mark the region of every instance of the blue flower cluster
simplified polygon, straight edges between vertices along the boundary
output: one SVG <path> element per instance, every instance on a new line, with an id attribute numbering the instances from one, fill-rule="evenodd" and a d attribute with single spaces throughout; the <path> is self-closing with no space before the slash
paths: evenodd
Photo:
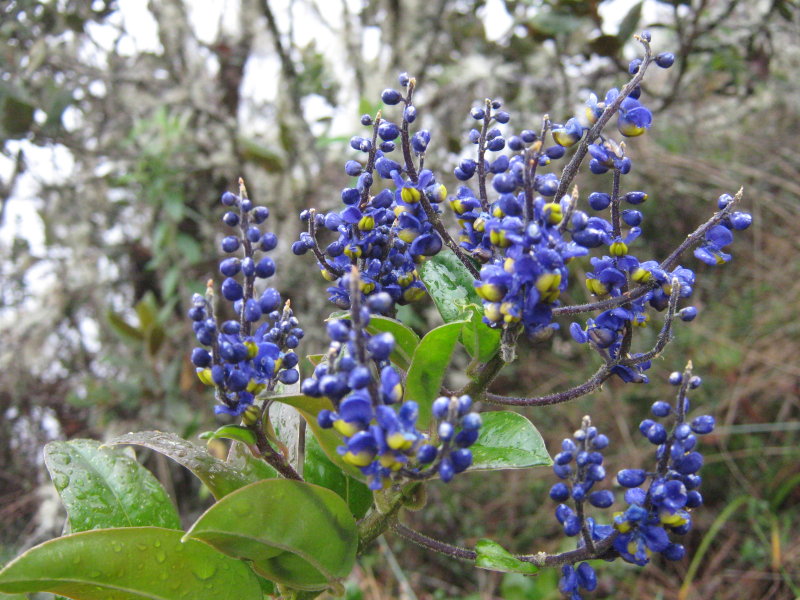
<path id="1" fill-rule="evenodd" d="M 701 385 L 701 379 L 688 371 L 682 374 L 677 372 L 670 375 L 670 382 L 681 387 L 675 407 L 660 400 L 652 405 L 652 414 L 658 418 L 675 417 L 671 433 L 660 423 L 650 419 L 643 420 L 639 428 L 642 435 L 657 447 L 658 468 L 654 474 L 637 469 L 621 470 L 617 477 L 618 483 L 628 489 L 625 494 L 626 510 L 614 515 L 614 528 L 620 533 L 614 541 L 614 548 L 624 560 L 640 565 L 647 564 L 652 552 L 658 552 L 670 560 L 679 560 L 686 554 L 683 545 L 671 541 L 670 534 L 683 535 L 691 529 L 692 521 L 690 511 L 704 502 L 698 489 L 702 480 L 697 473 L 703 465 L 703 456 L 696 450 L 697 436 L 712 432 L 716 423 L 712 415 L 700 415 L 686 423 L 686 415 L 690 407 L 687 391 Z M 652 480 L 647 490 L 640 487 L 648 477 Z"/>
<path id="2" fill-rule="evenodd" d="M 577 196 L 556 198 L 561 179 L 553 172 L 541 173 L 539 169 L 565 156 L 568 149 L 584 139 L 607 110 L 616 110 L 618 131 L 627 138 L 641 135 L 653 124 L 652 112 L 640 102 L 641 87 L 635 86 L 624 95 L 616 88 L 608 91 L 601 102 L 591 93 L 582 119 L 574 116 L 561 125 L 545 118 L 541 133 L 528 130 L 506 137 L 498 125 L 506 125 L 511 118 L 499 102 L 487 100 L 483 106 L 473 108 L 470 115 L 482 125 L 470 131 L 469 138 L 477 147 L 477 160 L 465 157 L 455 169 L 455 176 L 463 182 L 478 177 L 478 193 L 463 185 L 449 202 L 461 227 L 459 243 L 468 253 L 484 265 L 474 285 L 484 304 L 484 322 L 495 328 L 521 322 L 527 334 L 535 334 L 544 328 L 557 328 L 551 314 L 568 282 L 568 264 L 573 258 L 587 254 L 590 249 L 605 247 L 608 254 L 591 258 L 592 270 L 586 276 L 586 284 L 591 294 L 600 299 L 618 297 L 637 285 L 647 285 L 647 293 L 625 306 L 607 310 L 585 324 L 572 324 L 572 336 L 581 343 L 590 342 L 614 363 L 628 351 L 622 341 L 631 327 L 648 324 L 648 307 L 662 312 L 668 305 L 672 286 L 678 281 L 681 299 L 691 296 L 695 280 L 694 272 L 681 266 L 666 271 L 655 261 L 641 261 L 628 249 L 641 234 L 642 213 L 635 208 L 649 197 L 644 191 L 620 192 L 620 178 L 631 171 L 632 161 L 626 154 L 625 144 L 601 134 L 587 146 L 590 172 L 600 175 L 613 170 L 614 180 L 610 193 L 596 191 L 588 195 L 588 206 L 595 211 L 610 210 L 608 219 L 576 209 Z M 706 262 L 720 263 L 730 258 L 722 249 L 731 242 L 730 229 L 746 229 L 751 219 L 746 213 L 733 213 L 718 226 L 710 229 L 696 255 Z M 626 382 L 646 382 L 647 360 L 633 366 L 615 365 L 612 371 Z M 674 60 L 668 52 L 651 59 L 659 67 L 668 68 Z M 680 318 L 689 321 L 697 314 L 692 306 L 680 311 Z M 634 76 L 642 67 L 641 59 L 632 62 L 629 71 Z M 491 202 L 488 196 L 487 181 L 497 196 Z M 488 156 L 508 147 L 512 154 Z M 555 144 L 544 147 L 549 133 Z"/>
<path id="3" fill-rule="evenodd" d="M 602 482 L 606 476 L 602 451 L 609 446 L 609 438 L 591 425 L 590 417 L 584 416 L 580 430 L 576 430 L 571 438 L 567 438 L 562 441 L 561 452 L 554 457 L 554 472 L 562 481 L 553 485 L 550 491 L 550 497 L 559 503 L 554 514 L 563 528 L 565 535 L 572 537 L 583 534 L 578 543 L 578 547 L 583 547 L 587 538 L 598 542 L 612 533 L 612 528 L 607 525 L 598 525 L 591 517 L 585 518 L 583 514 L 585 501 L 598 508 L 607 508 L 614 503 L 613 493 L 609 490 L 592 490 L 596 483 Z M 593 568 L 587 563 L 583 563 L 576 568 L 571 565 L 564 565 L 559 586 L 562 593 L 575 600 L 580 600 L 579 588 L 591 592 L 596 586 L 596 578 Z M 575 504 L 575 510 L 565 503 L 569 501 Z"/>
<path id="4" fill-rule="evenodd" d="M 564 126 L 552 125 L 556 143 L 548 147 L 543 146 L 548 124 L 541 135 L 527 129 L 506 139 L 497 124 L 506 125 L 511 118 L 500 102 L 487 100 L 484 106 L 472 108 L 471 117 L 481 122 L 481 129 L 471 129 L 470 139 L 477 147 L 478 160 L 464 158 L 454 171 L 458 180 L 468 181 L 477 175 L 479 191 L 478 196 L 470 187 L 460 186 L 450 204 L 461 227 L 459 245 L 484 265 L 474 286 L 484 305 L 484 322 L 493 327 L 522 322 L 527 333 L 532 334 L 543 328 L 552 327 L 552 308 L 567 285 L 567 261 L 588 252 L 580 243 L 562 237 L 562 222 L 568 211 L 570 199 L 554 199 L 559 181 L 555 173 L 537 174 L 537 169 L 565 156 L 566 148 L 583 136 L 583 130 L 573 119 Z M 491 160 L 484 155 L 501 151 L 508 146 L 513 156 L 502 154 Z M 486 187 L 488 177 L 497 199 L 489 203 Z M 573 136 L 555 131 L 572 132 L 576 125 Z"/>
<path id="5" fill-rule="evenodd" d="M 648 307 L 660 312 L 667 308 L 674 284 L 679 286 L 679 297 L 685 299 L 691 297 L 695 283 L 695 272 L 680 265 L 668 272 L 655 261 L 641 261 L 630 252 L 630 246 L 641 234 L 642 213 L 633 207 L 646 201 L 649 195 L 642 191 L 631 191 L 623 194 L 620 190 L 620 177 L 631 171 L 631 161 L 625 154 L 625 145 L 610 139 L 601 139 L 601 143 L 593 143 L 587 148 L 592 158 L 589 166 L 591 173 L 602 174 L 612 169 L 614 175 L 611 193 L 594 192 L 588 196 L 589 206 L 595 211 L 611 211 L 608 219 L 576 211 L 572 217 L 573 239 L 588 247 L 607 247 L 607 255 L 591 258 L 592 271 L 586 274 L 586 286 L 591 294 L 599 299 L 618 297 L 626 293 L 636 284 L 648 286 L 646 292 L 624 306 L 607 310 L 581 324 L 573 322 L 570 329 L 573 338 L 580 343 L 589 343 L 609 360 L 615 362 L 627 352 L 625 337 L 633 327 L 646 325 L 650 319 Z M 695 250 L 695 256 L 709 264 L 720 264 L 731 259 L 722 249 L 732 242 L 731 230 L 748 228 L 751 221 L 750 214 L 736 211 L 725 217 L 720 224 L 710 228 L 705 235 L 705 242 Z M 652 115 L 638 100 L 640 92 L 638 87 L 619 104 L 618 129 L 624 136 L 641 135 L 652 124 Z M 645 372 L 651 365 L 648 360 L 629 366 L 615 364 L 611 371 L 626 382 L 648 382 Z M 619 92 L 612 88 L 601 104 L 593 94 L 587 103 L 586 114 L 589 122 L 595 122 L 607 106 L 617 100 Z M 661 53 L 652 60 L 659 66 L 667 69 L 675 60 L 670 53 Z M 687 306 L 677 313 L 682 320 L 691 321 L 697 314 L 695 307 Z M 733 199 L 727 194 L 719 197 L 718 206 L 722 211 Z M 628 70 L 634 75 L 641 67 L 641 60 L 635 59 Z M 623 227 L 629 228 L 623 236 Z M 623 208 L 625 203 L 632 208 Z"/>
<path id="6" fill-rule="evenodd" d="M 506 139 L 496 124 L 507 124 L 510 118 L 497 101 L 486 101 L 485 106 L 472 109 L 471 116 L 483 124 L 470 132 L 470 140 L 478 146 L 477 161 L 470 158 L 462 160 L 454 172 L 457 178 L 465 182 L 477 174 L 479 191 L 478 197 L 469 187 L 462 186 L 450 202 L 461 226 L 460 245 L 485 265 L 475 286 L 484 303 L 484 321 L 496 328 L 521 321 L 527 333 L 536 333 L 540 328 L 553 327 L 552 312 L 568 282 L 567 263 L 573 258 L 587 254 L 589 250 L 607 244 L 613 257 L 599 266 L 616 268 L 599 279 L 592 274 L 593 292 L 611 293 L 628 283 L 622 269 L 639 269 L 638 261 L 628 260 L 618 267 L 617 259 L 627 257 L 627 247 L 640 233 L 641 213 L 635 210 L 624 210 L 623 219 L 632 229 L 622 237 L 617 211 L 619 198 L 595 192 L 589 196 L 589 205 L 596 210 L 603 210 L 613 203 L 615 212 L 612 222 L 575 210 L 576 197 L 556 197 L 561 181 L 555 173 L 537 173 L 538 169 L 566 155 L 567 149 L 579 143 L 610 105 L 614 105 L 617 115 L 617 127 L 622 136 L 631 137 L 643 134 L 652 125 L 652 113 L 638 100 L 641 90 L 637 86 L 623 98 L 617 89 L 608 90 L 602 103 L 593 93 L 589 97 L 583 118 L 573 117 L 562 124 L 550 122 L 546 116 L 540 135 L 528 129 Z M 625 154 L 625 145 L 601 136 L 586 148 L 591 157 L 589 170 L 599 175 L 613 169 L 619 175 L 631 171 L 631 161 Z M 630 192 L 624 199 L 631 204 L 639 204 L 647 198 L 643 192 Z M 492 160 L 485 158 L 486 152 L 498 152 L 507 146 L 513 155 L 499 155 Z M 497 194 L 496 200 L 489 202 L 486 179 Z M 630 68 L 633 75 L 641 65 L 640 60 Z M 549 133 L 555 144 L 544 147 Z"/>
<path id="7" fill-rule="evenodd" d="M 554 501 L 565 502 L 570 498 L 578 502 L 587 501 L 594 506 L 607 509 L 613 502 L 613 494 L 607 490 L 591 491 L 594 485 L 604 480 L 606 476 L 602 452 L 609 444 L 608 437 L 598 432 L 596 427 L 592 426 L 588 416 L 583 419 L 582 427 L 575 432 L 572 438 L 567 438 L 562 441 L 562 451 L 554 457 L 554 472 L 563 482 L 556 483 L 550 490 L 550 496 Z M 558 521 L 564 526 L 565 534 L 569 536 L 577 535 L 580 531 L 581 523 L 568 506 L 561 504 L 557 510 Z"/>
<path id="8" fill-rule="evenodd" d="M 419 299 L 425 295 L 425 287 L 419 279 L 416 268 L 419 263 L 441 251 L 443 242 L 428 217 L 441 211 L 438 206 L 447 196 L 446 189 L 436 181 L 434 174 L 421 166 L 431 137 L 427 130 L 419 130 L 411 136 L 408 126 L 417 119 L 417 111 L 413 103 L 415 80 L 402 73 L 400 83 L 406 90 L 405 96 L 395 89 L 386 89 L 381 96 L 386 105 L 403 104 L 401 125 L 383 118 L 380 113 L 374 118 L 369 115 L 362 116 L 361 123 L 373 129 L 370 137 L 355 136 L 350 141 L 350 147 L 364 155 L 364 161 L 348 160 L 345 166 L 345 174 L 356 178 L 355 186 L 342 189 L 341 197 L 343 209 L 320 214 L 313 210 L 302 211 L 301 219 L 308 223 L 308 229 L 292 247 L 294 253 L 300 255 L 312 250 L 316 256 L 323 278 L 335 284 L 328 288 L 330 300 L 338 307 L 345 309 L 350 305 L 350 291 L 343 281 L 351 266 L 357 266 L 361 275 L 361 292 L 365 295 L 386 291 L 396 303 L 405 304 Z M 323 229 L 337 233 L 339 237 L 322 248 L 316 235 Z M 403 156 L 400 163 L 392 158 L 399 144 Z M 413 157 L 418 158 L 419 171 Z"/>
<path id="9" fill-rule="evenodd" d="M 391 298 L 385 291 L 371 296 L 363 307 L 356 298 L 352 304 L 350 319 L 335 319 L 328 322 L 327 331 L 331 341 L 326 361 L 316 366 L 312 376 L 302 382 L 301 391 L 308 396 L 329 398 L 334 410 L 322 410 L 318 415 L 318 422 L 322 428 L 334 428 L 344 439 L 338 450 L 344 461 L 359 468 L 367 478 L 369 487 L 376 490 L 388 487 L 393 478 L 405 476 L 414 479 L 423 479 L 437 473 L 445 483 L 471 464 L 472 456 L 468 448 L 477 439 L 481 422 L 479 414 L 470 411 L 472 401 L 467 395 L 453 400 L 442 398 L 435 401 L 432 410 L 437 422 L 438 443 L 417 429 L 418 407 L 416 402 L 403 400 L 404 392 L 401 377 L 389 360 L 395 344 L 393 336 L 388 331 L 371 335 L 366 331 L 373 313 L 384 313 L 391 305 Z M 359 288 L 358 275 L 350 274 L 344 277 L 345 285 Z"/>
<path id="10" fill-rule="evenodd" d="M 703 498 L 698 490 L 702 478 L 697 474 L 703 463 L 702 455 L 696 450 L 697 436 L 713 432 L 715 421 L 711 415 L 701 415 L 687 422 L 686 414 L 690 407 L 688 391 L 701 385 L 701 378 L 692 375 L 690 364 L 684 373 L 674 372 L 668 380 L 680 388 L 675 405 L 662 401 L 653 402 L 652 413 L 655 418 L 670 418 L 674 421 L 670 432 L 663 424 L 651 419 L 643 420 L 639 428 L 644 437 L 656 447 L 656 469 L 651 472 L 641 469 L 623 469 L 617 473 L 617 483 L 627 489 L 624 495 L 625 510 L 615 513 L 612 525 L 599 524 L 584 514 L 585 502 L 602 509 L 612 506 L 616 498 L 610 490 L 589 491 L 606 476 L 601 451 L 608 446 L 608 438 L 593 427 L 588 417 L 584 417 L 582 427 L 562 443 L 562 450 L 554 458 L 554 472 L 562 481 L 552 486 L 549 496 L 559 504 L 554 513 L 566 536 L 579 536 L 578 547 L 583 549 L 588 542 L 610 544 L 610 552 L 602 553 L 603 558 L 621 557 L 626 561 L 642 566 L 648 562 L 653 552 L 661 553 L 667 560 L 680 560 L 685 554 L 684 546 L 671 540 L 671 536 L 686 534 L 692 526 L 691 510 L 703 504 Z M 586 562 L 576 566 L 570 564 L 563 566 L 559 589 L 571 600 L 580 600 L 582 591 L 591 591 L 597 585 L 593 569 Z"/>
<path id="11" fill-rule="evenodd" d="M 696 278 L 693 270 L 680 266 L 666 272 L 655 260 L 641 261 L 629 252 L 629 244 L 640 234 L 641 212 L 633 210 L 622 211 L 622 221 L 634 225 L 626 237 L 611 238 L 612 225 L 605 219 L 592 216 L 593 226 L 609 246 L 609 255 L 591 258 L 592 271 L 586 273 L 586 287 L 598 299 L 618 297 L 629 291 L 634 284 L 646 285 L 649 289 L 623 307 L 618 307 L 604 311 L 584 324 L 572 323 L 570 329 L 571 336 L 580 343 L 589 343 L 612 360 L 619 358 L 625 334 L 631 327 L 644 326 L 651 320 L 647 309 L 662 311 L 668 306 L 674 284 L 679 286 L 679 298 L 687 299 L 692 296 Z M 695 256 L 709 264 L 720 264 L 729 260 L 731 256 L 721 250 L 732 241 L 731 229 L 746 229 L 753 218 L 746 212 L 733 212 L 706 233 L 705 242 L 695 250 Z M 615 365 L 611 370 L 625 382 L 647 382 L 649 378 L 643 373 L 651 366 L 648 360 L 633 366 Z M 589 198 L 591 206 L 606 208 L 612 201 L 608 194 L 593 193 Z M 682 321 L 691 321 L 696 317 L 697 309 L 687 305 L 677 313 Z M 628 192 L 620 200 L 637 203 L 647 198 L 643 192 Z M 717 200 L 721 211 L 733 198 L 725 194 Z"/>
<path id="12" fill-rule="evenodd" d="M 228 227 L 238 228 L 238 233 L 224 238 L 221 245 L 223 252 L 229 255 L 220 262 L 219 269 L 225 278 L 221 286 L 221 296 L 231 303 L 236 318 L 219 322 L 215 312 L 213 287 L 211 281 L 206 295 L 195 294 L 188 315 L 192 320 L 194 332 L 201 346 L 192 350 L 191 359 L 202 382 L 215 388 L 218 402 L 214 412 L 239 416 L 250 406 L 259 392 L 273 389 L 278 382 L 289 384 L 299 381 L 298 356 L 294 351 L 304 334 L 287 301 L 283 307 L 280 292 L 269 286 L 256 295 L 256 281 L 270 278 L 275 272 L 275 263 L 268 255 L 257 259 L 257 254 L 273 250 L 278 243 L 274 233 L 262 231 L 260 227 L 270 215 L 265 206 L 257 206 L 247 197 L 243 185 L 240 197 L 227 191 L 222 197 L 222 204 L 231 209 L 221 218 Z M 232 256 L 241 251 L 242 257 Z"/>

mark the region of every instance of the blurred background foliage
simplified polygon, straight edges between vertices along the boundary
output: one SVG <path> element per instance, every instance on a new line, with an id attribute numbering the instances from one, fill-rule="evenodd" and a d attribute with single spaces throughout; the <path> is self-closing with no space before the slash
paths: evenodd
<path id="1" fill-rule="evenodd" d="M 427 162 L 454 191 L 452 168 L 466 145 L 469 107 L 485 97 L 503 97 L 517 127 L 536 127 L 545 111 L 556 121 L 568 118 L 588 92 L 621 84 L 637 50 L 631 34 L 650 28 L 656 50 L 676 53 L 676 66 L 648 77 L 643 98 L 656 114 L 652 131 L 631 143 L 635 167 L 629 183 L 650 193 L 644 210 L 647 245 L 660 258 L 715 209 L 716 196 L 742 187 L 755 225 L 736 241 L 734 264 L 714 270 L 687 259 L 699 272 L 697 322 L 680 326 L 676 341 L 653 367 L 651 386 L 610 385 L 571 405 L 527 411 L 553 448 L 588 412 L 612 440 L 611 468 L 644 466 L 649 450 L 635 431 L 653 399 L 672 392 L 661 382 L 690 358 L 706 382 L 694 398 L 716 416 L 720 427 L 707 442 L 704 497 L 686 560 L 640 570 L 616 563 L 604 569 L 597 597 L 666 598 L 800 598 L 800 476 L 799 247 L 796 225 L 800 216 L 800 103 L 800 13 L 797 0 L 280 0 L 93 0 L 8 0 L 0 5 L 0 414 L 0 523 L 0 561 L 60 532 L 61 520 L 41 466 L 41 445 L 50 438 L 105 437 L 134 429 L 174 430 L 187 437 L 214 424 L 210 399 L 196 382 L 187 354 L 193 339 L 184 315 L 190 295 L 215 274 L 219 196 L 243 174 L 253 197 L 268 204 L 281 241 L 277 286 L 290 296 L 307 332 L 327 314 L 324 286 L 308 256 L 298 260 L 287 249 L 299 230 L 299 209 L 333 209 L 347 180 L 342 168 L 361 113 L 377 111 L 379 94 L 403 69 L 417 77 L 422 125 L 431 128 L 434 142 Z M 519 552 L 565 549 L 546 494 L 553 480 L 548 470 L 467 475 L 431 489 L 427 508 L 405 518 L 429 534 L 467 545 L 486 535 Z M 557 572 L 528 579 L 473 570 L 389 536 L 363 561 L 348 587 L 349 598 L 557 598 Z M 543 393 L 571 386 L 593 370 L 592 359 L 563 335 L 525 351 L 493 388 L 508 393 Z M 186 515 L 207 505 L 185 473 L 144 455 Z M 410 315 L 420 324 L 437 322 L 431 305 L 421 305 Z M 307 353 L 319 352 L 322 336 L 311 333 L 302 346 Z M 584 176 L 580 189 L 589 191 L 601 180 Z"/>

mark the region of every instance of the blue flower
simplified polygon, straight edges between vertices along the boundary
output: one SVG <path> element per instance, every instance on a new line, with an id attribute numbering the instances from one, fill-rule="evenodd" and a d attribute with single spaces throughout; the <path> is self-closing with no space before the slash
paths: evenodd
<path id="1" fill-rule="evenodd" d="M 731 255 L 721 250 L 726 246 L 730 245 L 733 241 L 733 235 L 730 229 L 722 225 L 716 225 L 708 230 L 705 235 L 705 242 L 699 247 L 695 249 L 694 255 L 703 262 L 710 265 L 715 266 L 723 264 L 731 260 Z"/>
<path id="2" fill-rule="evenodd" d="M 622 102 L 619 109 L 617 126 L 620 133 L 627 137 L 635 137 L 643 134 L 652 125 L 652 113 L 637 100 L 627 96 Z"/>
<path id="3" fill-rule="evenodd" d="M 553 138 L 560 146 L 569 147 L 573 145 L 579 141 L 584 133 L 584 129 L 577 118 L 570 118 L 565 124 L 552 129 L 552 134 Z"/>

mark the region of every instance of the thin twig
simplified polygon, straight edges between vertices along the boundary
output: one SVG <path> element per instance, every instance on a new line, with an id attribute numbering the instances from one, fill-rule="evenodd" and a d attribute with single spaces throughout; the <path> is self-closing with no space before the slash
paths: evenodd
<path id="1" fill-rule="evenodd" d="M 534 554 L 528 554 L 514 555 L 519 560 L 531 563 L 540 567 L 551 567 L 574 563 L 580 561 L 608 557 L 617 533 L 615 532 L 594 544 L 594 549 L 584 547 L 559 554 L 549 554 L 542 552 Z M 393 522 L 391 528 L 394 532 L 422 547 L 454 558 L 470 562 L 474 562 L 477 558 L 477 552 L 471 549 L 450 544 L 425 535 L 398 522 Z"/>
<path id="2" fill-rule="evenodd" d="M 614 366 L 623 366 L 630 367 L 638 365 L 658 355 L 671 339 L 671 330 L 679 296 L 679 286 L 678 282 L 673 282 L 673 287 L 664 324 L 653 348 L 647 352 L 634 356 L 629 357 L 621 354 L 616 360 L 610 361 L 600 367 L 590 379 L 582 384 L 566 390 L 542 396 L 529 398 L 505 396 L 487 393 L 484 398 L 486 402 L 493 404 L 520 406 L 546 406 L 565 402 L 585 395 L 600 387 L 612 374 Z"/>
<path id="3" fill-rule="evenodd" d="M 576 176 L 590 145 L 600 136 L 602 130 L 619 108 L 622 103 L 639 84 L 642 80 L 651 60 L 651 50 L 648 42 L 636 36 L 637 40 L 644 46 L 645 55 L 637 73 L 620 91 L 616 99 L 605 108 L 595 123 L 579 143 L 575 153 L 568 164 L 564 168 L 561 175 L 559 186 L 554 198 L 561 198 L 569 187 Z"/>

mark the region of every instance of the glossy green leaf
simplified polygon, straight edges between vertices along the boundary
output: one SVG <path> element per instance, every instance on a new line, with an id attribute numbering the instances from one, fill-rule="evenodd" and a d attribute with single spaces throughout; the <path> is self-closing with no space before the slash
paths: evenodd
<path id="1" fill-rule="evenodd" d="M 387 332 L 392 334 L 395 340 L 395 347 L 390 357 L 391 361 L 402 369 L 407 370 L 411 362 L 414 352 L 420 341 L 419 336 L 410 328 L 400 321 L 391 318 L 373 315 L 367 328 L 368 333 L 373 334 L 383 332 Z"/>
<path id="2" fill-rule="evenodd" d="M 70 530 L 76 532 L 102 528 L 119 527 L 153 526 L 180 529 L 180 519 L 172 502 L 156 478 L 134 459 L 117 449 L 103 448 L 98 441 L 80 439 L 66 442 L 58 441 L 48 443 L 44 450 L 45 463 L 55 486 L 67 510 Z"/>
<path id="3" fill-rule="evenodd" d="M 247 445 L 256 445 L 256 435 L 254 431 L 244 426 L 230 424 L 219 427 L 217 430 L 202 433 L 198 437 L 205 440 L 214 439 L 229 439 L 239 441 Z"/>
<path id="4" fill-rule="evenodd" d="M 345 500 L 355 518 L 361 518 L 372 504 L 372 493 L 365 484 L 344 473 L 341 468 L 332 462 L 321 447 L 312 433 L 307 433 L 303 476 L 306 481 L 332 490 Z M 248 448 L 240 443 L 233 443 L 226 463 L 253 482 L 278 477 L 276 471 L 264 461 L 254 457 Z"/>
<path id="5" fill-rule="evenodd" d="M 277 471 L 262 459 L 256 457 L 246 445 L 235 440 L 232 444 L 227 457 L 226 465 L 234 469 L 245 478 L 250 483 L 266 479 L 274 478 L 278 477 Z"/>
<path id="6" fill-rule="evenodd" d="M 229 556 L 248 560 L 255 571 L 270 580 L 301 590 L 322 590 L 349 574 L 354 564 L 357 545 L 357 531 L 356 524 L 345 502 L 335 493 L 323 487 L 288 479 L 272 479 L 255 483 L 230 494 L 206 511 L 189 530 L 185 537 L 203 541 Z"/>
<path id="7" fill-rule="evenodd" d="M 313 435 L 307 435 L 306 440 L 304 468 L 304 479 L 309 483 L 319 485 L 335 492 L 346 501 L 353 515 L 357 519 L 363 517 L 372 504 L 373 494 L 365 484 L 347 475 L 329 459 Z"/>
<path id="8" fill-rule="evenodd" d="M 392 334 L 396 342 L 395 347 L 391 355 L 391 361 L 404 370 L 408 369 L 414 352 L 420 341 L 419 336 L 408 326 L 398 320 L 373 314 L 366 329 L 368 333 L 373 334 L 384 332 L 388 332 Z M 351 318 L 348 311 L 336 311 L 329 316 L 327 320 Z"/>
<path id="9" fill-rule="evenodd" d="M 109 441 L 107 445 L 131 444 L 146 447 L 165 455 L 188 469 L 194 474 L 205 484 L 216 499 L 220 499 L 231 492 L 252 482 L 229 465 L 209 455 L 205 448 L 196 445 L 174 434 L 157 431 L 145 431 L 136 433 L 129 433 Z"/>
<path id="10" fill-rule="evenodd" d="M 487 361 L 498 351 L 500 344 L 500 331 L 486 326 L 482 321 L 483 314 L 482 301 L 475 291 L 473 284 L 475 278 L 450 250 L 445 250 L 421 265 L 420 274 L 445 323 L 460 320 L 466 320 L 461 336 L 461 341 L 470 355 L 483 362 Z"/>
<path id="11" fill-rule="evenodd" d="M 482 302 L 474 289 L 473 283 L 475 279 L 452 251 L 445 249 L 436 255 L 427 260 L 418 268 L 419 274 L 443 319 L 447 323 L 464 318 L 468 305 L 473 304 L 481 306 Z"/>
<path id="12" fill-rule="evenodd" d="M 182 543 L 183 532 L 153 527 L 94 530 L 57 538 L 30 549 L 10 563 L 0 573 L 0 591 L 7 593 L 51 592 L 79 600 L 178 600 L 207 598 L 237 600 L 261 600 L 262 593 L 254 573 L 242 562 L 223 555 L 203 543 L 191 540 Z"/>
<path id="13" fill-rule="evenodd" d="M 440 326 L 434 329 L 424 336 L 416 350 L 407 374 L 405 385 L 405 400 L 412 400 L 418 403 L 419 407 L 418 426 L 423 429 L 427 428 L 430 422 L 432 403 L 439 395 L 446 370 L 449 364 L 464 322 L 460 320 Z"/>
<path id="14" fill-rule="evenodd" d="M 480 539 L 474 548 L 477 554 L 476 562 L 476 566 L 480 568 L 496 571 L 529 574 L 537 573 L 538 569 L 534 564 L 519 560 L 497 543 L 488 539 Z"/>
<path id="15" fill-rule="evenodd" d="M 468 353 L 482 362 L 487 362 L 499 351 L 501 340 L 501 330 L 488 327 L 483 321 L 483 308 L 479 305 L 470 305 L 468 308 L 469 320 L 464 324 L 461 334 L 461 340 Z"/>
<path id="16" fill-rule="evenodd" d="M 343 461 L 336 448 L 342 444 L 342 438 L 334 429 L 324 429 L 318 425 L 317 416 L 322 409 L 332 410 L 333 406 L 327 398 L 315 398 L 299 394 L 281 395 L 272 397 L 272 400 L 286 404 L 295 408 L 306 421 L 323 451 L 333 463 L 350 475 L 363 480 L 363 476 L 358 468 Z"/>
<path id="17" fill-rule="evenodd" d="M 473 456 L 473 464 L 469 470 L 485 470 L 512 469 L 551 465 L 552 461 L 548 453 L 542 436 L 530 421 L 522 415 L 509 411 L 481 412 L 482 423 L 479 438 L 471 448 Z"/>

